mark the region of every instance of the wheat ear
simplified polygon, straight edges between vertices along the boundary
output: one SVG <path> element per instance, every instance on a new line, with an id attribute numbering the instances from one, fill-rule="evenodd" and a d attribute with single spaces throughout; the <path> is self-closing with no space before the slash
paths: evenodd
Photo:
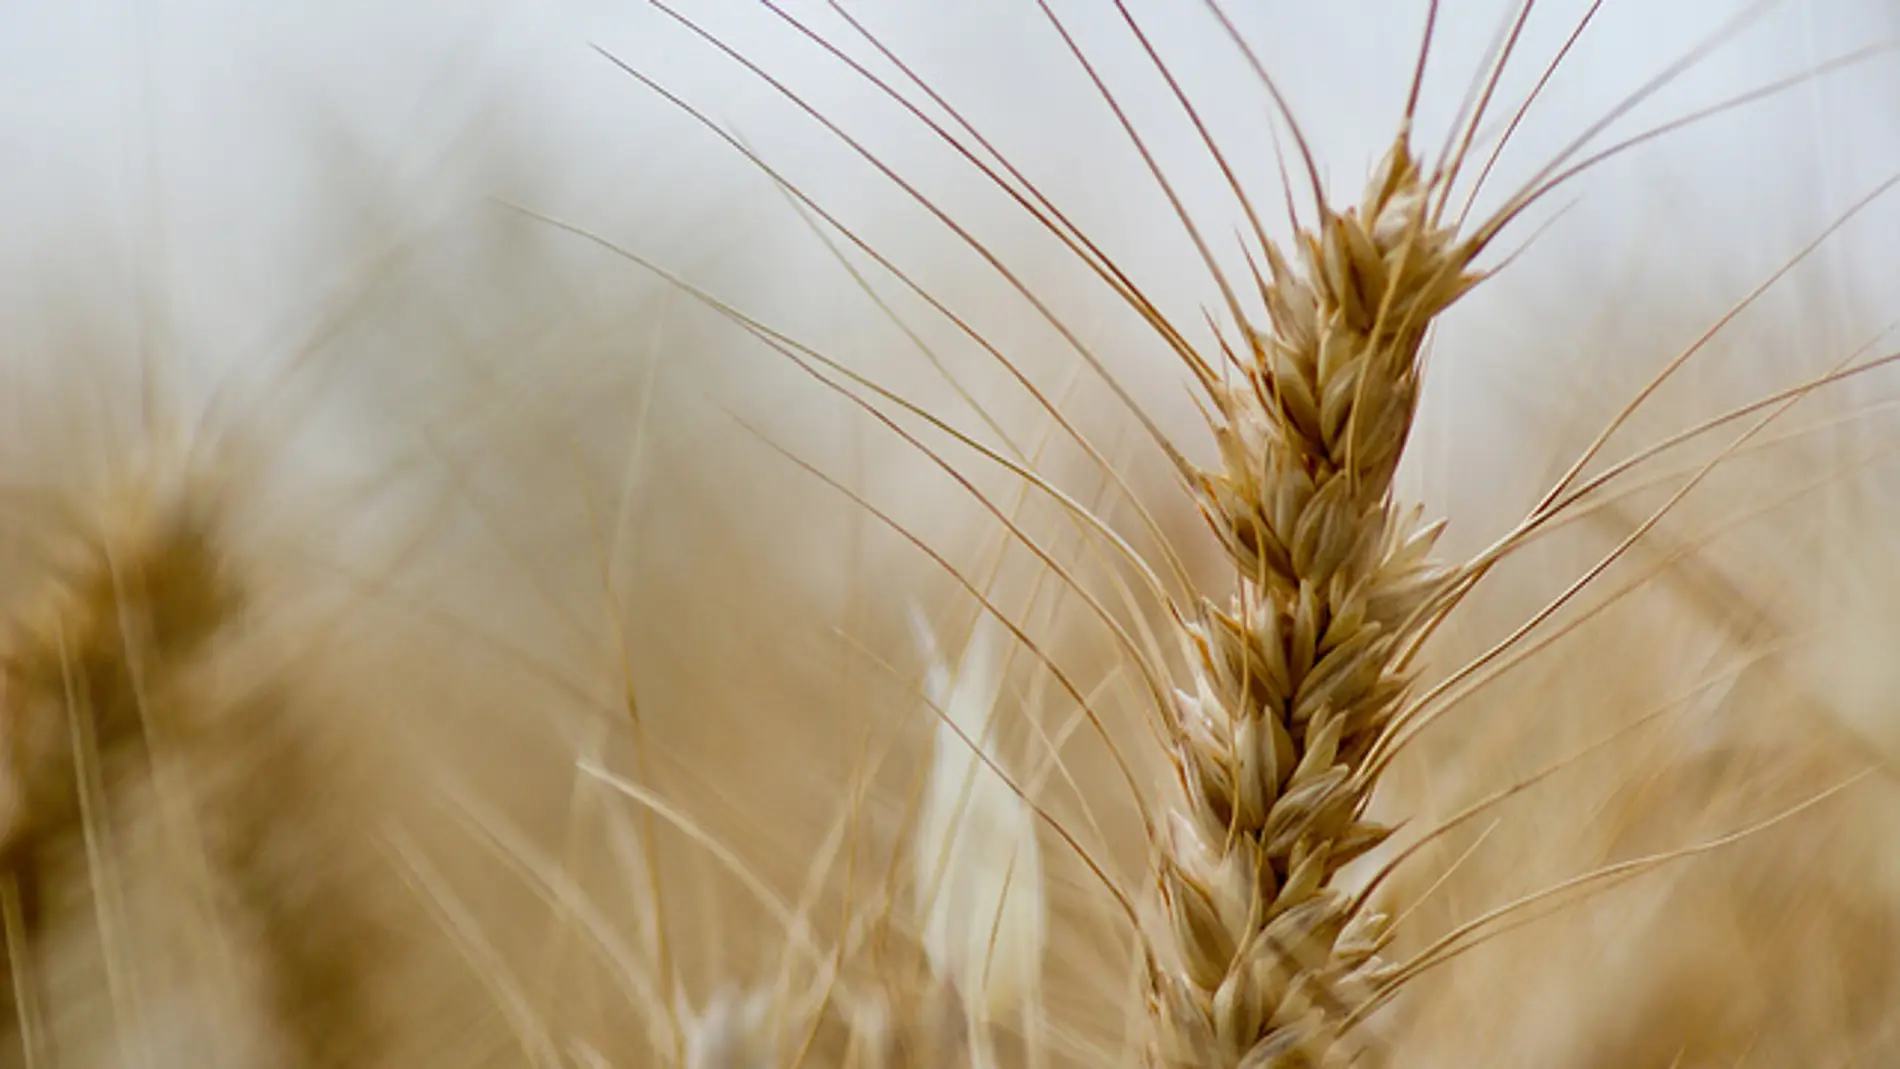
<path id="1" fill-rule="evenodd" d="M 68 715 L 85 712 L 85 729 L 102 753 L 144 744 L 146 706 L 242 608 L 243 596 L 228 569 L 204 488 L 140 478 L 108 496 L 100 517 L 71 533 L 61 566 L 25 611 L 0 633 L 0 850 L 11 850 L 75 815 L 76 780 Z"/>
<path id="2" fill-rule="evenodd" d="M 1421 344 L 1432 319 L 1477 282 L 1469 266 L 1476 249 L 1430 215 L 1429 184 L 1401 135 L 1372 178 L 1359 208 L 1340 213 L 1323 208 L 1318 228 L 1299 236 L 1297 266 L 1269 245 L 1261 292 L 1272 330 L 1248 329 L 1243 381 L 1211 384 L 1210 422 L 1219 446 L 1219 466 L 1194 473 L 1203 512 L 1237 565 L 1239 580 L 1226 609 L 1205 598 L 1187 630 L 1196 688 L 1168 712 L 1181 797 L 1157 866 L 1167 925 L 1151 941 L 1150 985 L 1160 1065 L 1286 1069 L 1334 1062 L 1346 1054 L 1338 1031 L 1355 998 L 1376 982 L 1383 916 L 1353 909 L 1334 877 L 1341 867 L 1385 840 L 1389 830 L 1363 817 L 1374 779 L 1366 757 L 1407 691 L 1406 654 L 1421 625 L 1418 611 L 1446 574 L 1428 560 L 1437 532 L 1392 502 L 1391 484 L 1416 409 Z"/>

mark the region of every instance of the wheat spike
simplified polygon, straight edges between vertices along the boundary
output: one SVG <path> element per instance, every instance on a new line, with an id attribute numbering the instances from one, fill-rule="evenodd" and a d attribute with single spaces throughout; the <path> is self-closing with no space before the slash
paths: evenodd
<path id="1" fill-rule="evenodd" d="M 0 768 L 0 841 L 10 848 L 72 817 L 76 791 L 67 720 L 69 708 L 83 707 L 102 749 L 141 743 L 146 705 L 242 607 L 243 597 L 226 565 L 202 487 L 174 486 L 164 478 L 139 478 L 108 496 L 98 519 L 71 533 L 62 567 L 0 639 L 0 709 L 4 717 L 4 766 Z"/>
<path id="2" fill-rule="evenodd" d="M 1248 331 L 1247 381 L 1211 387 L 1220 466 L 1196 473 L 1202 509 L 1237 565 L 1240 581 L 1226 608 L 1206 599 L 1188 630 L 1196 687 L 1169 712 L 1181 800 L 1157 866 L 1167 923 L 1150 966 L 1152 1008 L 1160 1024 L 1159 1061 L 1172 1066 L 1284 1069 L 1329 1063 L 1345 1053 L 1336 1026 L 1380 968 L 1372 954 L 1384 921 L 1376 913 L 1355 916 L 1333 877 L 1342 866 L 1383 841 L 1389 830 L 1362 818 L 1373 785 L 1364 759 L 1407 690 L 1402 661 L 1416 611 L 1445 574 L 1428 560 L 1438 530 L 1394 505 L 1390 487 L 1415 412 L 1422 340 L 1433 318 L 1476 283 L 1468 263 L 1477 250 L 1428 216 L 1428 183 L 1401 136 L 1376 171 L 1357 210 L 1323 211 L 1318 231 L 1300 235 L 1298 266 L 1269 246 L 1270 276 L 1260 284 L 1272 329 Z"/>

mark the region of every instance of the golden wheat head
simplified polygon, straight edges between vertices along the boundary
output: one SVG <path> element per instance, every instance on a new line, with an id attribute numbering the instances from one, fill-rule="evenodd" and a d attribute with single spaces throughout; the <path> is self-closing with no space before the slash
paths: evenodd
<path id="1" fill-rule="evenodd" d="M 1359 209 L 1323 215 L 1318 231 L 1301 236 L 1298 268 L 1269 247 L 1270 276 L 1261 282 L 1272 329 L 1251 331 L 1245 380 L 1217 390 L 1212 422 L 1220 446 L 1221 466 L 1199 475 L 1203 511 L 1233 558 L 1241 581 L 1227 608 L 1205 600 L 1191 634 L 1197 687 L 1171 715 L 1181 799 L 1159 868 L 1170 937 L 1151 967 L 1165 1065 L 1278 1069 L 1325 1062 L 1347 1002 L 1376 979 L 1380 915 L 1352 915 L 1349 897 L 1331 884 L 1339 868 L 1385 840 L 1390 831 L 1361 817 L 1373 784 L 1366 757 L 1397 709 L 1408 683 L 1401 664 L 1417 611 L 1442 575 L 1427 559 L 1438 528 L 1423 527 L 1391 501 L 1391 483 L 1417 404 L 1421 342 L 1434 317 L 1474 284 L 1469 246 L 1427 217 L 1427 183 L 1402 138 L 1374 175 Z"/>

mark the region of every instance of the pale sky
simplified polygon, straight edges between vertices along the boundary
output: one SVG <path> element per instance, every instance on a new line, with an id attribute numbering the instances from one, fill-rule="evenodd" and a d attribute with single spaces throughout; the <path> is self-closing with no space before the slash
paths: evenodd
<path id="1" fill-rule="evenodd" d="M 58 288 L 157 312 L 176 348 L 213 364 L 238 358 L 391 235 L 478 208 L 491 192 L 599 230 L 683 271 L 714 260 L 737 264 L 746 304 L 795 319 L 815 314 L 816 245 L 786 203 L 731 149 L 590 50 L 597 43 L 680 92 L 890 248 L 930 261 L 955 243 L 806 115 L 641 0 L 257 3 L 252 0 L 65 0 L 0 5 L 0 304 L 17 318 Z M 1560 272 L 1691 253 L 1720 236 L 1725 262 L 1757 277 L 1872 184 L 1900 168 L 1900 61 L 1888 54 L 1677 137 L 1602 171 L 1543 243 L 1559 250 L 1522 277 L 1561 286 Z M 1161 299 L 1202 305 L 1210 291 L 1155 185 L 1030 0 L 898 0 L 851 4 L 1113 251 L 1142 264 Z M 1296 109 L 1334 197 L 1348 197 L 1388 139 L 1417 43 L 1423 4 L 1362 0 L 1340 4 L 1227 4 L 1264 13 L 1243 27 Z M 679 1 L 870 144 L 956 214 L 1015 241 L 1007 205 L 900 111 L 753 2 Z M 1613 105 L 1744 8 L 1733 0 L 1612 0 L 1521 128 L 1490 189 L 1504 192 Z M 1792 0 L 1778 5 L 1614 130 L 1632 133 L 1896 34 L 1900 19 L 1872 0 Z M 1197 3 L 1146 0 L 1135 8 L 1253 191 L 1280 213 L 1268 107 L 1257 82 Z M 1224 238 L 1240 218 L 1187 124 L 1105 3 L 1058 4 L 1149 136 L 1202 223 Z M 1422 109 L 1423 144 L 1436 145 L 1510 4 L 1448 3 Z M 1499 100 L 1520 100 L 1585 5 L 1540 4 Z M 1885 287 L 1895 213 L 1863 222 L 1835 254 L 1856 286 Z M 1438 371 L 1438 390 L 1496 378 L 1500 325 Z M 394 192 L 375 221 L 337 191 L 349 176 Z M 826 36 L 865 56 L 864 44 L 831 18 Z M 962 252 L 951 275 L 985 271 Z M 1574 309 L 1581 323 L 1616 311 Z"/>

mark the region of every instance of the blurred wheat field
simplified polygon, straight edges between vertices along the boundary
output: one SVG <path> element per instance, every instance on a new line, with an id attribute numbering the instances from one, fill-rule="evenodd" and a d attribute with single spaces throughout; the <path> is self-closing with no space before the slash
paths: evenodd
<path id="1" fill-rule="evenodd" d="M 688 1069 L 1137 1066 L 1841 1066 L 1889 1064 L 1900 951 L 1900 724 L 1890 404 L 1900 15 L 1873 0 L 1219 3 L 1185 0 L 255 5 L 26 3 L 0 11 L 0 323 L 0 835 L 8 1017 L 0 1064 L 27 1066 L 677 1066 Z"/>

